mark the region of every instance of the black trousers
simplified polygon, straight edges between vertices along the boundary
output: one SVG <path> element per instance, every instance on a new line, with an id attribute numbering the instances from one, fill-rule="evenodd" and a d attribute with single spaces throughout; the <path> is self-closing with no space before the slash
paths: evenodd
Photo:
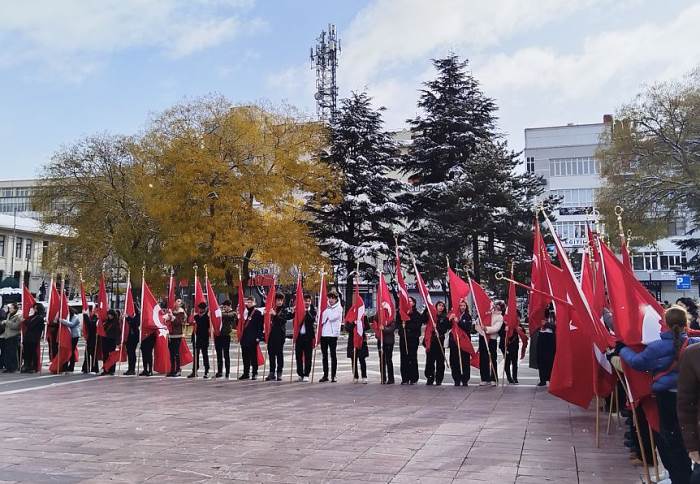
<path id="1" fill-rule="evenodd" d="M 429 351 L 426 351 L 426 361 L 425 374 L 426 378 L 429 383 L 435 382 L 441 384 L 444 378 L 445 366 L 445 358 L 440 346 L 433 342 Z"/>
<path id="2" fill-rule="evenodd" d="M 550 380 L 555 354 L 555 337 L 554 333 L 544 332 L 540 331 L 538 335 L 537 348 L 537 362 L 540 382 L 544 383 Z"/>
<path id="3" fill-rule="evenodd" d="M 98 363 L 95 357 L 96 353 L 97 345 L 97 336 L 91 337 L 87 336 L 84 353 L 84 360 L 82 366 L 82 370 L 84 373 L 93 372 L 98 372 Z"/>
<path id="4" fill-rule="evenodd" d="M 321 336 L 321 345 L 323 369 L 324 377 L 328 378 L 329 372 L 328 358 L 330 352 L 331 366 L 331 378 L 335 378 L 337 373 L 337 355 L 336 351 L 337 347 L 337 337 L 327 337 Z"/>
<path id="5" fill-rule="evenodd" d="M 141 353 L 142 357 L 143 371 L 149 372 L 153 372 L 153 354 L 155 343 L 156 338 L 155 333 L 145 338 L 141 343 Z"/>
<path id="6" fill-rule="evenodd" d="M 138 336 L 134 338 L 130 337 L 127 339 L 126 346 L 128 366 L 128 372 L 134 372 L 136 368 L 136 364 L 137 356 L 136 351 L 138 344 Z"/>
<path id="7" fill-rule="evenodd" d="M 297 375 L 301 377 L 307 377 L 310 375 L 312 362 L 312 346 L 313 338 L 306 335 L 299 335 L 295 347 L 295 354 Z"/>
<path id="8" fill-rule="evenodd" d="M 497 352 L 498 348 L 497 341 L 489 338 L 488 345 L 488 349 L 484 339 L 480 334 L 479 339 L 480 376 L 482 382 L 497 382 L 497 377 L 496 373 L 497 365 Z"/>
<path id="9" fill-rule="evenodd" d="M 655 392 L 659 412 L 660 422 L 660 430 L 656 444 L 662 461 L 665 468 L 669 471 L 669 476 L 673 484 L 689 484 L 692 471 L 691 462 L 684 444 L 681 433 L 680 426 L 678 422 L 676 406 L 677 400 L 677 396 L 676 392 L 666 391 Z"/>
<path id="10" fill-rule="evenodd" d="M 268 345 L 267 349 L 269 360 L 270 369 L 269 370 L 269 374 L 273 374 L 277 373 L 281 376 L 283 372 L 284 364 L 284 343 L 281 344 L 277 343 L 272 345 Z"/>
<path id="11" fill-rule="evenodd" d="M 225 373 L 227 377 L 230 373 L 230 347 L 231 339 L 230 335 L 224 335 L 214 336 L 214 340 L 217 363 L 217 373 L 221 374 L 225 363 Z"/>
<path id="12" fill-rule="evenodd" d="M 64 371 L 73 372 L 75 368 L 76 359 L 75 358 L 76 350 L 79 339 L 79 337 L 72 337 L 71 344 L 71 355 L 69 361 L 64 364 Z"/>
<path id="13" fill-rule="evenodd" d="M 6 368 L 5 363 L 5 339 L 0 334 L 0 369 L 4 369 Z"/>
<path id="14" fill-rule="evenodd" d="M 241 345 L 241 350 L 244 370 L 243 375 L 247 376 L 251 376 L 251 367 L 252 369 L 252 375 L 256 376 L 258 371 L 257 348 L 257 344 L 252 345 Z"/>
<path id="15" fill-rule="evenodd" d="M 40 349 L 40 341 L 29 341 L 25 340 L 23 344 L 23 365 L 26 370 L 31 371 L 39 371 L 39 361 L 38 356 Z"/>
<path id="16" fill-rule="evenodd" d="M 102 348 L 103 362 L 107 361 L 111 353 L 115 351 L 116 347 L 116 340 L 112 338 L 105 337 L 101 338 Z M 110 374 L 114 374 L 116 367 L 116 363 L 111 369 L 106 372 Z M 104 363 L 103 366 L 103 371 L 105 371 L 104 368 Z"/>
<path id="17" fill-rule="evenodd" d="M 516 338 L 514 342 L 512 342 L 507 346 L 507 350 L 504 355 L 505 359 L 505 372 L 508 382 L 512 382 L 517 381 L 518 373 L 519 347 L 519 340 Z"/>
<path id="18" fill-rule="evenodd" d="M 379 352 L 380 365 L 383 366 L 382 371 L 382 383 L 394 383 L 393 349 L 394 344 L 384 344 L 383 346 L 379 340 L 377 343 L 378 354 Z"/>
<path id="19" fill-rule="evenodd" d="M 360 357 L 359 352 L 355 352 L 354 357 L 354 378 L 357 379 L 359 378 L 358 371 L 358 365 L 361 373 L 362 378 L 367 378 L 366 357 L 361 355 Z"/>
<path id="20" fill-rule="evenodd" d="M 192 341 L 194 350 L 193 371 L 195 374 L 199 368 L 199 358 L 201 353 L 202 360 L 202 364 L 204 368 L 206 374 L 208 374 L 210 367 L 208 351 L 209 347 L 209 338 L 196 338 L 195 340 L 195 335 L 192 335 Z"/>
<path id="21" fill-rule="evenodd" d="M 170 357 L 170 373 L 172 374 L 180 372 L 181 370 L 180 350 L 181 344 L 181 338 L 172 338 L 168 340 L 168 345 Z"/>
<path id="22" fill-rule="evenodd" d="M 4 361 L 3 367 L 9 371 L 17 371 L 19 364 L 19 353 L 20 335 L 5 339 L 2 339 L 3 343 L 3 350 L 2 357 Z"/>
<path id="23" fill-rule="evenodd" d="M 450 368 L 452 377 L 455 385 L 458 386 L 467 386 L 470 379 L 470 367 L 471 355 L 464 351 L 459 350 L 455 341 L 450 344 Z M 460 358 L 461 360 L 461 369 L 460 366 Z"/>
<path id="24" fill-rule="evenodd" d="M 419 379 L 419 375 L 417 354 L 419 343 L 418 337 L 411 337 L 405 340 L 401 337 L 399 341 L 400 347 L 400 370 L 402 381 L 402 383 L 416 383 Z"/>

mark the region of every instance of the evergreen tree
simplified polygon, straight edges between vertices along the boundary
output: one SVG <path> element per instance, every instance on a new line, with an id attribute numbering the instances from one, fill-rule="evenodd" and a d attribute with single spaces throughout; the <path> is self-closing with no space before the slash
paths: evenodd
<path id="1" fill-rule="evenodd" d="M 399 161 L 399 149 L 389 134 L 383 131 L 382 108 L 373 109 L 370 96 L 364 93 L 355 93 L 343 100 L 335 121 L 330 127 L 330 145 L 322 157 L 340 177 L 340 193 L 325 192 L 311 198 L 306 209 L 312 214 L 311 229 L 321 248 L 328 256 L 335 267 L 340 278 L 345 278 L 356 269 L 356 262 L 360 262 L 360 270 L 366 278 L 373 279 L 376 269 L 371 259 L 381 254 L 390 254 L 393 240 L 393 234 L 405 212 L 404 206 L 397 201 L 397 195 L 405 184 L 389 174 L 397 170 Z M 345 301 L 351 300 L 352 284 L 346 284 Z"/>
<path id="2" fill-rule="evenodd" d="M 509 258 L 521 263 L 523 271 L 530 258 L 532 225 L 535 200 L 543 191 L 543 180 L 529 173 L 517 174 L 518 154 L 510 150 L 496 127 L 496 103 L 481 91 L 478 81 L 467 70 L 467 63 L 453 54 L 433 62 L 438 74 L 435 79 L 426 83 L 417 102 L 422 114 L 408 121 L 412 134 L 412 143 L 407 154 L 402 160 L 402 170 L 416 186 L 416 190 L 405 193 L 402 197 L 410 206 L 406 238 L 409 246 L 420 261 L 421 269 L 433 280 L 444 281 L 445 257 L 449 256 L 453 267 L 463 269 L 469 259 L 473 264 L 473 275 L 477 281 L 507 267 Z"/>

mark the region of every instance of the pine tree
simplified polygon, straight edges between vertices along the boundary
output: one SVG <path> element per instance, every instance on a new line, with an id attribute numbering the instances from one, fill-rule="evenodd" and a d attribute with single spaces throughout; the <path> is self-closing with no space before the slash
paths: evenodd
<path id="1" fill-rule="evenodd" d="M 370 259 L 390 252 L 394 233 L 406 209 L 397 199 L 397 195 L 405 185 L 389 173 L 397 170 L 399 159 L 399 149 L 388 133 L 383 131 L 382 108 L 373 109 L 370 96 L 363 92 L 353 94 L 347 99 L 341 100 L 341 107 L 335 121 L 330 127 L 330 145 L 321 159 L 332 167 L 340 178 L 340 193 L 329 192 L 311 197 L 307 209 L 312 215 L 311 229 L 322 250 L 329 258 L 338 271 L 337 276 L 344 279 L 355 269 L 358 261 L 364 278 L 372 280 L 376 269 Z M 346 284 L 345 302 L 351 300 L 352 284 Z"/>
<path id="2" fill-rule="evenodd" d="M 481 91 L 478 81 L 467 70 L 467 61 L 462 61 L 455 55 L 433 61 L 438 74 L 435 79 L 426 83 L 417 104 L 423 114 L 407 121 L 411 127 L 412 141 L 408 154 L 402 159 L 402 170 L 416 186 L 416 190 L 405 193 L 402 197 L 410 206 L 406 239 L 428 276 L 434 280 L 444 281 L 446 255 L 450 257 L 453 267 L 463 268 L 469 259 L 473 264 L 473 275 L 477 280 L 506 268 L 508 258 L 524 262 L 528 257 L 535 198 L 543 192 L 543 180 L 529 173 L 517 174 L 518 154 L 510 150 L 496 126 L 496 103 Z"/>

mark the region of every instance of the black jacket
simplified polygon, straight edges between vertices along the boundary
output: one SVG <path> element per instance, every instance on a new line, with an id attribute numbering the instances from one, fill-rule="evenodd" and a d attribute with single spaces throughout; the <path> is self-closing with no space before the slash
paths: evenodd
<path id="1" fill-rule="evenodd" d="M 471 316 L 467 310 L 461 316 L 460 314 L 457 326 L 469 335 L 471 334 L 472 326 L 472 320 Z M 449 339 L 449 343 L 450 347 L 456 349 L 456 339 L 453 333 L 450 331 Z"/>
<path id="2" fill-rule="evenodd" d="M 395 345 L 395 337 L 396 323 L 392 322 L 387 324 L 382 328 L 382 332 L 381 336 L 376 334 L 377 344 L 379 345 L 383 343 L 385 345 Z"/>
<path id="3" fill-rule="evenodd" d="M 126 317 L 127 326 L 128 334 L 127 341 L 132 342 L 130 343 L 138 342 L 139 338 L 140 319 L 140 315 L 137 311 L 133 317 Z"/>
<path id="4" fill-rule="evenodd" d="M 210 326 L 209 314 L 206 312 L 203 314 L 195 314 L 194 319 L 196 326 L 196 337 L 198 341 L 208 340 L 209 336 Z"/>
<path id="5" fill-rule="evenodd" d="M 315 337 L 315 329 L 314 325 L 316 320 L 316 310 L 312 305 L 307 312 L 306 310 L 305 315 L 301 326 L 305 328 L 305 333 L 303 336 L 301 333 L 301 327 L 299 333 L 298 338 L 304 338 L 308 340 L 313 341 Z"/>
<path id="6" fill-rule="evenodd" d="M 354 346 L 354 340 L 355 322 L 345 322 L 345 329 L 348 333 L 347 352 L 347 357 L 352 359 L 355 353 Z M 369 352 L 367 342 L 367 333 L 369 326 L 365 318 L 363 321 L 363 340 L 362 347 L 357 350 L 357 354 L 358 358 L 365 358 L 369 356 Z"/>
<path id="7" fill-rule="evenodd" d="M 425 322 L 425 315 L 417 312 L 415 309 L 409 314 L 409 320 L 405 322 L 405 329 L 403 322 L 397 321 L 398 332 L 401 340 L 408 337 L 408 340 L 415 340 L 419 339 L 421 332 L 421 327 Z"/>
<path id="8" fill-rule="evenodd" d="M 289 310 L 283 307 L 279 308 L 275 308 L 276 314 L 271 317 L 271 326 L 267 344 L 273 350 L 281 348 L 284 345 L 286 337 L 286 330 L 287 320 L 291 317 Z"/>
<path id="9" fill-rule="evenodd" d="M 108 319 L 104 320 L 103 326 L 104 324 L 104 330 L 107 338 L 111 339 L 119 343 L 121 336 L 121 326 L 119 321 L 117 318 L 113 319 Z"/>
<path id="10" fill-rule="evenodd" d="M 437 331 L 434 330 L 432 334 L 431 349 L 438 344 L 444 347 L 444 340 L 445 334 L 450 330 L 451 324 L 445 313 L 437 315 L 435 323 L 436 329 Z M 426 310 L 424 315 L 425 317 L 426 323 L 428 322 L 430 317 Z M 423 345 L 425 346 L 425 340 Z"/>
<path id="11" fill-rule="evenodd" d="M 261 312 L 254 308 L 248 311 L 248 317 L 244 323 L 244 327 L 242 333 L 239 337 L 241 346 L 254 346 L 259 341 L 263 339 L 263 316 Z"/>
<path id="12" fill-rule="evenodd" d="M 45 316 L 42 314 L 36 314 L 24 321 L 25 331 L 24 340 L 28 342 L 36 342 L 41 340 L 42 332 L 43 334 Z"/>
<path id="13" fill-rule="evenodd" d="M 233 310 L 225 312 L 222 312 L 222 323 L 221 336 L 229 336 L 233 328 L 237 322 L 237 315 L 236 311 Z"/>

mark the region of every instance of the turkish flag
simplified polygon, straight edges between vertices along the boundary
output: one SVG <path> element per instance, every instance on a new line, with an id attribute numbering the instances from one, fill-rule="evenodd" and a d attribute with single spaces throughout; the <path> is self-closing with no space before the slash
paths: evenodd
<path id="1" fill-rule="evenodd" d="M 418 271 L 414 260 L 414 267 L 416 278 L 416 280 L 419 291 L 428 311 L 428 319 L 424 335 L 424 343 L 426 352 L 430 351 L 433 333 L 435 330 L 435 324 L 437 317 L 436 309 L 433 303 L 427 287 L 422 277 Z"/>
<path id="2" fill-rule="evenodd" d="M 245 325 L 245 322 L 247 314 L 247 311 L 244 300 L 244 293 L 242 281 L 239 278 L 238 292 L 237 315 L 238 319 L 237 324 L 237 337 L 240 342 Z"/>
<path id="3" fill-rule="evenodd" d="M 395 252 L 396 262 L 395 260 L 396 270 L 396 275 L 399 297 L 399 313 L 401 321 L 408 321 L 410 318 L 409 314 L 411 309 L 407 288 L 403 275 L 401 267 L 401 262 L 399 254 L 398 246 L 396 246 Z"/>
<path id="4" fill-rule="evenodd" d="M 180 339 L 180 363 L 181 367 L 193 363 L 193 356 L 191 351 L 184 337 Z"/>
<path id="5" fill-rule="evenodd" d="M 256 346 L 257 360 L 258 366 L 261 366 L 265 364 L 265 358 L 260 347 L 259 342 Z"/>
<path id="6" fill-rule="evenodd" d="M 470 278 L 469 283 L 474 303 L 481 327 L 491 326 L 491 311 L 492 301 L 485 291 L 477 282 Z"/>
<path id="7" fill-rule="evenodd" d="M 194 283 L 195 292 L 194 299 L 194 307 L 190 314 L 189 319 L 190 324 L 194 324 L 195 320 L 194 321 L 194 316 L 197 312 L 198 307 L 200 303 L 206 303 L 204 294 L 199 277 L 195 274 Z"/>
<path id="8" fill-rule="evenodd" d="M 377 320 L 379 331 L 378 338 L 383 338 L 381 331 L 387 324 L 391 324 L 395 318 L 395 308 L 393 300 L 385 279 L 383 273 L 380 273 L 380 277 L 377 292 Z"/>
<path id="9" fill-rule="evenodd" d="M 469 284 L 463 280 L 448 266 L 448 277 L 450 292 L 450 296 L 451 306 L 450 315 L 458 316 L 460 311 L 459 306 L 461 300 L 467 301 L 466 300 L 470 292 Z"/>
<path id="10" fill-rule="evenodd" d="M 529 296 L 528 317 L 528 322 L 529 332 L 531 335 L 538 331 L 541 326 L 544 319 L 545 310 L 551 302 L 551 299 L 546 296 L 550 291 L 546 278 L 544 262 L 550 260 L 548 256 L 537 218 L 535 218 L 533 229 L 534 233 L 532 262 L 531 271 L 531 287 L 543 293 L 530 292 Z"/>
<path id="11" fill-rule="evenodd" d="M 63 367 L 70 359 L 73 353 L 72 342 L 72 338 L 70 330 L 67 326 L 61 324 L 59 325 L 58 348 L 58 352 L 50 362 L 49 371 L 53 374 L 59 373 Z"/>
<path id="12" fill-rule="evenodd" d="M 59 315 L 61 303 L 61 298 L 56 286 L 55 281 L 52 279 L 50 283 L 49 298 L 48 302 L 47 319 L 47 323 L 53 323 Z M 47 332 L 47 339 L 48 337 L 48 330 Z"/>
<path id="13" fill-rule="evenodd" d="M 504 320 L 506 327 L 506 343 L 516 331 L 519 325 L 519 320 L 517 312 L 517 305 L 516 288 L 514 282 L 509 282 L 508 297 L 506 312 L 504 316 Z"/>
<path id="14" fill-rule="evenodd" d="M 470 364 L 472 367 L 479 368 L 479 354 L 475 350 L 471 341 L 471 337 L 468 333 L 458 326 L 458 320 L 453 318 L 452 321 L 452 326 L 451 330 L 460 350 L 470 354 Z"/>
<path id="15" fill-rule="evenodd" d="M 353 334 L 353 340 L 354 348 L 358 349 L 362 348 L 363 342 L 365 306 L 363 299 L 360 297 L 358 284 L 356 279 L 354 287 L 353 302 L 345 317 L 345 322 L 350 322 L 355 324 L 355 328 Z"/>
<path id="16" fill-rule="evenodd" d="M 294 309 L 293 324 L 293 342 L 296 342 L 299 332 L 305 316 L 305 308 L 303 298 L 303 290 L 302 286 L 301 273 L 299 272 L 298 274 L 295 295 Z"/>
<path id="17" fill-rule="evenodd" d="M 271 330 L 271 322 L 272 316 L 271 311 L 275 309 L 276 285 L 273 278 L 273 283 L 271 286 L 266 298 L 265 305 L 263 322 L 264 340 L 266 344 L 268 342 Z"/>
<path id="18" fill-rule="evenodd" d="M 22 300 L 22 316 L 23 320 L 29 319 L 29 312 L 36 303 L 35 299 L 29 290 L 26 285 L 23 285 Z"/>
<path id="19" fill-rule="evenodd" d="M 97 325 L 97 336 L 106 337 L 106 334 L 103 325 L 107 317 L 107 313 L 109 308 L 109 302 L 107 296 L 104 274 L 102 274 L 100 279 L 97 302 L 95 310 L 98 318 Z"/>
<path id="20" fill-rule="evenodd" d="M 134 317 L 136 314 L 135 307 L 130 280 L 128 280 L 127 284 L 124 313 L 120 322 L 121 329 L 120 334 L 120 340 L 115 351 L 111 352 L 103 365 L 104 370 L 110 370 L 117 362 L 127 362 L 127 356 L 126 347 L 127 333 L 126 328 L 127 324 L 125 320 L 126 317 Z"/>
<path id="21" fill-rule="evenodd" d="M 156 339 L 154 351 L 154 370 L 158 373 L 165 374 L 170 371 L 170 356 L 168 346 L 168 331 L 163 319 L 164 313 L 158 304 L 144 278 L 142 282 L 141 322 L 142 328 L 142 339 L 144 334 L 147 336 L 155 332 L 156 334 Z"/>
<path id="22" fill-rule="evenodd" d="M 212 330 L 215 337 L 217 337 L 221 334 L 222 324 L 222 312 L 219 306 L 216 295 L 210 282 L 208 278 L 206 280 L 207 293 L 207 297 L 209 304 L 209 313 L 210 321 L 212 325 Z"/>

